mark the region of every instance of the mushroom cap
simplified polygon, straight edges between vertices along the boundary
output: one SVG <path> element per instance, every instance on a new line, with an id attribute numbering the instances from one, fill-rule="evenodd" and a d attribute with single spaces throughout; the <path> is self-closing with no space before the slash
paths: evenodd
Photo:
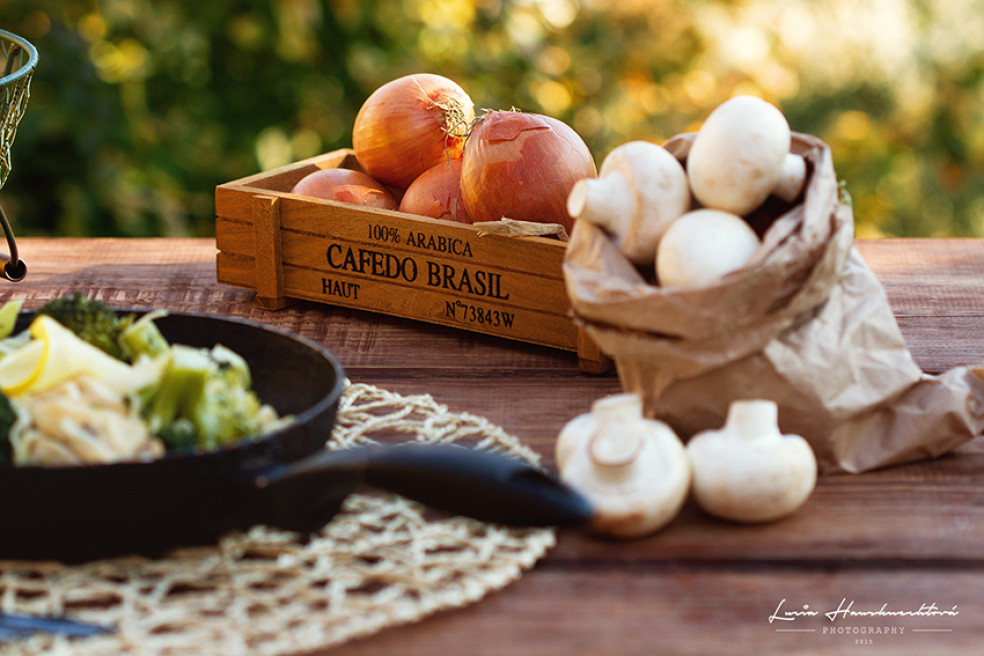
<path id="1" fill-rule="evenodd" d="M 779 181 L 785 156 L 790 150 L 791 132 L 787 121 L 781 111 L 772 104 L 754 96 L 737 96 L 719 105 L 708 117 L 696 135 L 687 158 L 687 170 L 690 186 L 696 199 L 704 206 L 744 215 L 759 207 L 768 197 Z"/>
<path id="2" fill-rule="evenodd" d="M 780 178 L 772 192 L 773 195 L 787 202 L 793 202 L 798 198 L 805 185 L 807 169 L 805 159 L 799 154 L 789 153 L 784 157 Z"/>
<path id="3" fill-rule="evenodd" d="M 561 471 L 562 479 L 587 497 L 595 509 L 595 516 L 589 528 L 596 533 L 622 538 L 640 537 L 659 530 L 678 514 L 685 501 L 690 488 L 691 470 L 683 444 L 669 426 L 660 421 L 644 419 L 632 426 L 635 437 L 614 430 L 608 435 L 600 432 L 580 444 L 580 448 L 570 455 Z M 611 444 L 599 443 L 611 439 Z"/>
<path id="4" fill-rule="evenodd" d="M 723 276 L 744 267 L 761 245 L 760 239 L 744 219 L 736 215 L 713 209 L 698 209 L 685 214 L 672 223 L 659 242 L 656 261 L 656 273 L 660 285 L 664 287 L 694 287 L 707 286 Z"/>
<path id="5" fill-rule="evenodd" d="M 817 475 L 817 465 L 813 451 L 805 439 L 796 435 L 780 435 L 777 430 L 758 437 L 737 437 L 729 430 L 706 431 L 695 436 L 688 442 L 687 451 L 693 470 L 693 489 L 695 500 L 708 513 L 724 519 L 749 523 L 770 522 L 791 514 L 805 502 L 815 487 Z"/>

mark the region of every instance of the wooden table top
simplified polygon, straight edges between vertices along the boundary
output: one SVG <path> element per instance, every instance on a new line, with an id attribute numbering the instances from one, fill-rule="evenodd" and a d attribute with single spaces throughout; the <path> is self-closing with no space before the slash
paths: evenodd
<path id="1" fill-rule="evenodd" d="M 647 539 L 616 543 L 565 530 L 548 556 L 517 582 L 465 609 L 438 614 L 416 625 L 392 629 L 334 650 L 331 654 L 616 654 L 813 653 L 967 654 L 979 652 L 984 641 L 984 445 L 978 439 L 937 460 L 859 475 L 824 476 L 807 504 L 789 519 L 763 526 L 739 526 L 711 519 L 689 503 L 669 527 Z M 582 374 L 573 354 L 396 318 L 306 302 L 276 312 L 256 308 L 251 291 L 217 284 L 213 239 L 32 239 L 19 240 L 29 271 L 25 282 L 0 286 L 0 301 L 20 294 L 29 308 L 74 290 L 115 305 L 203 311 L 251 319 L 284 328 L 324 344 L 337 355 L 351 379 L 405 394 L 428 393 L 455 411 L 483 415 L 541 453 L 550 467 L 554 440 L 565 422 L 588 409 L 593 399 L 620 391 L 617 376 Z M 984 240 L 905 240 L 859 241 L 857 248 L 882 282 L 915 361 L 929 374 L 984 360 Z M 821 613 L 788 621 L 768 621 L 773 613 L 799 610 Z M 854 611 L 882 612 L 868 617 L 837 615 L 851 604 Z"/>

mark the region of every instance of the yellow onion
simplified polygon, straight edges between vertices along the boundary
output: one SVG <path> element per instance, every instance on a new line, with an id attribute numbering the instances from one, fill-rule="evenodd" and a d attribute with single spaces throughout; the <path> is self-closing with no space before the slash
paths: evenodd
<path id="1" fill-rule="evenodd" d="M 386 184 L 402 190 L 425 171 L 447 158 L 460 157 L 466 133 L 474 117 L 474 105 L 462 88 L 450 79 L 434 74 L 421 73 L 402 77 L 386 83 L 371 94 L 360 109 L 353 127 L 353 148 L 360 165 L 369 175 Z"/>
<path id="2" fill-rule="evenodd" d="M 400 203 L 391 191 L 367 174 L 349 169 L 334 168 L 330 169 L 320 169 L 304 177 L 292 188 L 291 193 L 306 196 L 383 209 L 397 209 Z"/>
<path id="3" fill-rule="evenodd" d="M 466 210 L 474 222 L 497 221 L 505 217 L 516 220 L 563 224 L 570 232 L 574 221 L 567 212 L 567 199 L 575 183 L 582 179 L 596 177 L 596 167 L 588 147 L 573 129 L 559 120 L 543 115 L 513 111 L 489 111 L 473 129 L 464 151 L 461 178 L 461 190 Z"/>
<path id="4" fill-rule="evenodd" d="M 406 190 L 400 204 L 400 211 L 423 216 L 466 223 L 471 222 L 463 204 L 460 188 L 461 169 L 462 161 L 459 157 L 439 163 L 432 167 L 419 176 Z"/>

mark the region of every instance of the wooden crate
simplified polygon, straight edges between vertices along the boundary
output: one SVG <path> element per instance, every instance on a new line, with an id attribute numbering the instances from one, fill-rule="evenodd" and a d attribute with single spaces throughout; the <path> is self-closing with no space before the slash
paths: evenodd
<path id="1" fill-rule="evenodd" d="M 482 235 L 471 225 L 299 196 L 288 192 L 297 181 L 319 168 L 360 168 L 351 150 L 344 149 L 217 186 L 215 195 L 218 282 L 255 290 L 257 304 L 266 309 L 281 309 L 295 298 L 383 313 L 543 345 L 576 353 L 582 370 L 600 374 L 612 365 L 573 322 L 561 269 L 565 245 L 553 238 Z"/>

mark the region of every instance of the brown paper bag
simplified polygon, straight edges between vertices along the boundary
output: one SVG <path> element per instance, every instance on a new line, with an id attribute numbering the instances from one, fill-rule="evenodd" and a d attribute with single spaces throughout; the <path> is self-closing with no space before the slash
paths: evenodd
<path id="1" fill-rule="evenodd" d="M 576 225 L 565 255 L 564 274 L 574 314 L 598 346 L 615 361 L 624 390 L 641 394 L 648 414 L 666 421 L 683 437 L 723 425 L 729 403 L 735 399 L 768 398 L 778 403 L 781 431 L 803 435 L 813 446 L 822 470 L 858 472 L 942 454 L 984 432 L 984 369 L 961 367 L 936 377 L 924 374 L 912 359 L 880 283 L 853 247 L 853 215 L 849 204 L 843 201 L 828 146 L 815 137 L 793 133 L 793 151 L 806 157 L 809 177 L 802 201 L 775 219 L 763 234 L 763 246 L 747 267 L 701 289 L 663 289 L 648 280 L 621 253 L 601 229 L 581 220 Z M 679 135 L 664 146 L 684 162 L 694 135 Z"/>

